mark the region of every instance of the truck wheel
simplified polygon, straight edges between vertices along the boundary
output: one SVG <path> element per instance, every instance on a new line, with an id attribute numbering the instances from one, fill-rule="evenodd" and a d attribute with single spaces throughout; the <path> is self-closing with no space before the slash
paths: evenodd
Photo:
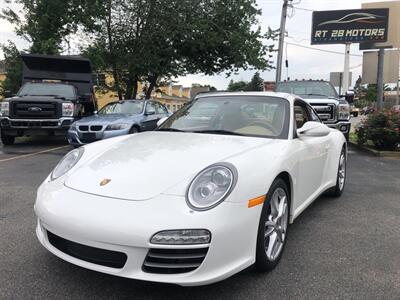
<path id="1" fill-rule="evenodd" d="M 4 145 L 13 145 L 15 140 L 15 136 L 12 136 L 4 134 L 3 130 L 1 133 L 1 140 Z"/>

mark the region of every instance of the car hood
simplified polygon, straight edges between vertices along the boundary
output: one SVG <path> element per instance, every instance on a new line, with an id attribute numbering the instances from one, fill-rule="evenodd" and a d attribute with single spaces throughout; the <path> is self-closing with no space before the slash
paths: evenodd
<path id="1" fill-rule="evenodd" d="M 116 141 L 112 146 L 103 151 L 94 158 L 90 158 L 74 171 L 65 181 L 65 185 L 70 188 L 84 192 L 109 197 L 130 200 L 143 200 L 150 199 L 168 190 L 184 180 L 190 179 L 204 168 L 215 163 L 225 161 L 230 157 L 238 154 L 242 154 L 254 148 L 279 141 L 261 138 L 189 133 L 163 132 L 145 132 L 133 135 L 125 139 Z M 109 180 L 109 184 L 101 185 L 102 180 Z"/>
<path id="2" fill-rule="evenodd" d="M 322 97 L 320 98 L 315 97 L 307 98 L 303 97 L 302 99 L 303 99 L 307 102 L 312 105 L 313 104 L 323 103 L 326 104 L 333 104 L 338 105 L 339 103 L 339 99 L 331 98 Z"/>
<path id="3" fill-rule="evenodd" d="M 138 115 L 128 114 L 111 114 L 109 115 L 95 115 L 83 118 L 82 119 L 75 122 L 76 125 L 101 124 L 120 123 L 129 122 L 137 118 L 138 118 L 139 114 Z"/>

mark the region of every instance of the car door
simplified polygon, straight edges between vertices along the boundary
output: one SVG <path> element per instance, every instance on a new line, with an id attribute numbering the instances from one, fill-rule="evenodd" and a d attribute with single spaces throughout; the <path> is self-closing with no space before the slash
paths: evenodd
<path id="1" fill-rule="evenodd" d="M 144 120 L 143 118 L 142 124 L 143 130 L 147 131 L 150 130 L 154 130 L 157 126 L 157 122 L 159 119 L 159 117 L 157 113 L 155 102 L 151 101 L 148 101 L 146 104 L 144 115 Z"/>
<path id="2" fill-rule="evenodd" d="M 309 202 L 313 201 L 315 197 L 320 191 L 323 184 L 326 171 L 328 155 L 330 144 L 330 136 L 318 137 L 298 137 L 295 132 L 294 142 L 294 146 L 297 156 L 297 173 L 297 197 L 295 197 L 294 209 L 298 208 L 302 206 L 306 207 Z M 294 121 L 295 131 L 303 126 L 307 122 L 311 121 L 320 122 L 318 116 L 310 109 L 308 104 L 301 100 L 296 100 L 294 104 Z"/>

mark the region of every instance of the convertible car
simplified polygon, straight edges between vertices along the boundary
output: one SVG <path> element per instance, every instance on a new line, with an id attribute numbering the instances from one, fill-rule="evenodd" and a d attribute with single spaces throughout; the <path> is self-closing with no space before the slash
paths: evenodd
<path id="1" fill-rule="evenodd" d="M 157 130 L 104 140 L 75 149 L 67 154 L 38 189 L 35 210 L 38 220 L 36 231 L 38 239 L 47 250 L 64 260 L 85 268 L 128 278 L 185 285 L 203 285 L 222 280 L 252 265 L 262 271 L 272 270 L 282 257 L 290 224 L 319 196 L 326 191 L 338 198 L 345 188 L 347 147 L 343 134 L 321 123 L 315 111 L 304 101 L 296 96 L 282 93 L 254 92 L 202 94 L 169 118 L 160 120 Z"/>

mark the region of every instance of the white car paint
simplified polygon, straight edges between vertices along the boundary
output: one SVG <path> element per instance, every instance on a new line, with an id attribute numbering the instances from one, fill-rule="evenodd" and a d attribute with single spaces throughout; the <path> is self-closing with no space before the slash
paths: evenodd
<path id="1" fill-rule="evenodd" d="M 85 146 L 85 151 L 79 162 L 68 173 L 53 181 L 48 177 L 38 189 L 35 210 L 38 220 L 36 232 L 39 240 L 45 248 L 62 259 L 83 267 L 101 272 L 129 278 L 186 285 L 202 285 L 222 280 L 255 263 L 256 241 L 262 205 L 248 208 L 248 200 L 266 194 L 271 184 L 281 172 L 289 173 L 291 194 L 290 223 L 322 193 L 336 184 L 339 157 L 346 140 L 339 131 L 332 128 L 327 136 L 304 136 L 297 138 L 293 136 L 293 110 L 294 96 L 280 93 L 247 93 L 251 95 L 262 95 L 279 97 L 290 102 L 291 119 L 288 140 L 176 132 L 146 132 L 102 141 Z M 238 171 L 237 182 L 232 192 L 221 204 L 207 211 L 197 211 L 190 209 L 185 200 L 186 192 L 191 181 L 204 168 L 219 161 L 233 164 Z M 141 267 L 150 248 L 192 249 L 205 246 L 210 247 L 202 265 L 192 272 L 177 274 L 156 274 L 144 272 Z M 87 262 L 68 255 L 55 248 L 48 240 L 47 231 L 79 244 L 126 253 L 128 260 L 122 270 Z M 158 245 L 149 243 L 151 238 L 158 231 L 176 229 L 208 229 L 212 236 L 210 245 Z M 112 180 L 105 186 L 98 185 L 104 177 Z"/>

